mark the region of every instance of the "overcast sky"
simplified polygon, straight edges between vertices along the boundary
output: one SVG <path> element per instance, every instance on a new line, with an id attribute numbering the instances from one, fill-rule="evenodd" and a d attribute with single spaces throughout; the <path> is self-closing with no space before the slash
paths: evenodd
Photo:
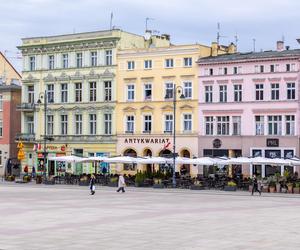
<path id="1" fill-rule="evenodd" d="M 26 37 L 54 35 L 61 34 L 109 29 L 111 12 L 113 12 L 113 25 L 127 31 L 139 34 L 144 34 L 146 17 L 153 18 L 148 25 L 149 29 L 170 34 L 172 42 L 176 44 L 197 43 L 209 44 L 216 39 L 218 21 L 219 22 L 222 36 L 220 40 L 223 45 L 235 41 L 234 35 L 238 35 L 238 51 L 253 51 L 253 39 L 256 39 L 256 51 L 274 49 L 276 41 L 284 37 L 285 43 L 293 48 L 300 48 L 300 45 L 296 42 L 296 38 L 300 38 L 300 0 L 190 0 L 150 0 L 146 1 L 142 0 L 0 0 L 0 51 L 6 51 L 7 56 L 20 71 L 21 60 L 16 58 L 17 46 L 21 44 L 21 38 Z"/>

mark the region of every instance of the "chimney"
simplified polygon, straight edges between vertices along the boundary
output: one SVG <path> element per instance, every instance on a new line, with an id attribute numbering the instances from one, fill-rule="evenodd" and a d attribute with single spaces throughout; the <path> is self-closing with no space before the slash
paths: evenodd
<path id="1" fill-rule="evenodd" d="M 276 47 L 277 51 L 283 51 L 284 49 L 284 42 L 282 41 L 277 41 L 277 49 Z"/>
<path id="2" fill-rule="evenodd" d="M 232 54 L 236 53 L 236 47 L 234 43 L 231 43 L 228 47 L 228 54 Z"/>
<path id="3" fill-rule="evenodd" d="M 211 47 L 211 56 L 213 56 L 213 57 L 218 55 L 218 43 L 216 42 L 212 42 Z"/>

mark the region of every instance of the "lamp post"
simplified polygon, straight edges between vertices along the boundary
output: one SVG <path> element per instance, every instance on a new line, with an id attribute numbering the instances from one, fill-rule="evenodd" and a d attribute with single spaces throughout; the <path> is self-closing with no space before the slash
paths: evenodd
<path id="1" fill-rule="evenodd" d="M 180 99 L 184 99 L 185 97 L 183 94 L 183 88 L 180 86 L 176 86 L 176 84 L 174 84 L 173 87 L 173 165 L 172 182 L 173 188 L 176 188 L 176 172 L 175 174 L 176 166 L 176 107 L 177 93 L 180 94 Z"/>
<path id="2" fill-rule="evenodd" d="M 39 98 L 37 102 L 39 104 L 43 103 L 42 102 L 42 99 L 44 99 L 44 131 L 44 142 L 43 159 L 43 171 L 44 179 L 46 180 L 46 148 L 47 139 L 46 136 L 46 123 L 47 105 L 47 94 L 46 89 L 44 92 L 40 92 L 39 94 Z"/>

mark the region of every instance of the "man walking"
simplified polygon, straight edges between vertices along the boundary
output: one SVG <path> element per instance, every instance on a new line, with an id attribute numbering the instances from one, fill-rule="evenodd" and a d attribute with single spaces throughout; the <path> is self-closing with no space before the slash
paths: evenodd
<path id="1" fill-rule="evenodd" d="M 90 187 L 91 195 L 94 195 L 95 193 L 95 177 L 92 173 L 90 181 Z"/>
<path id="2" fill-rule="evenodd" d="M 120 174 L 119 176 L 118 183 L 118 187 L 117 192 L 121 191 L 121 189 L 123 194 L 125 191 L 125 189 L 124 189 L 126 185 L 125 182 L 125 180 L 123 174 Z"/>
<path id="3" fill-rule="evenodd" d="M 259 195 L 261 195 L 261 192 L 258 188 L 258 183 L 256 175 L 253 175 L 252 186 L 253 186 L 252 190 L 252 194 L 253 196 L 254 192 L 257 192 L 255 191 L 259 192 Z"/>

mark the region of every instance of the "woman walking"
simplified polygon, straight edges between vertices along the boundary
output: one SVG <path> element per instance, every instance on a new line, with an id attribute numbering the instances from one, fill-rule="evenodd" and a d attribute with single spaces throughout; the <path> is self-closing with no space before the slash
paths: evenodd
<path id="1" fill-rule="evenodd" d="M 256 175 L 253 176 L 253 181 L 252 186 L 253 186 L 252 190 L 252 194 L 253 196 L 254 192 L 257 192 L 255 191 L 259 192 L 259 195 L 261 195 L 261 192 L 259 188 L 258 190 L 258 181 Z"/>
<path id="2" fill-rule="evenodd" d="M 121 191 L 121 189 L 123 194 L 125 191 L 125 189 L 124 189 L 126 185 L 125 180 L 123 174 L 120 174 L 119 176 L 118 183 L 118 187 L 117 192 Z"/>
<path id="3" fill-rule="evenodd" d="M 92 173 L 90 181 L 90 187 L 91 195 L 94 195 L 95 193 L 95 177 Z"/>

